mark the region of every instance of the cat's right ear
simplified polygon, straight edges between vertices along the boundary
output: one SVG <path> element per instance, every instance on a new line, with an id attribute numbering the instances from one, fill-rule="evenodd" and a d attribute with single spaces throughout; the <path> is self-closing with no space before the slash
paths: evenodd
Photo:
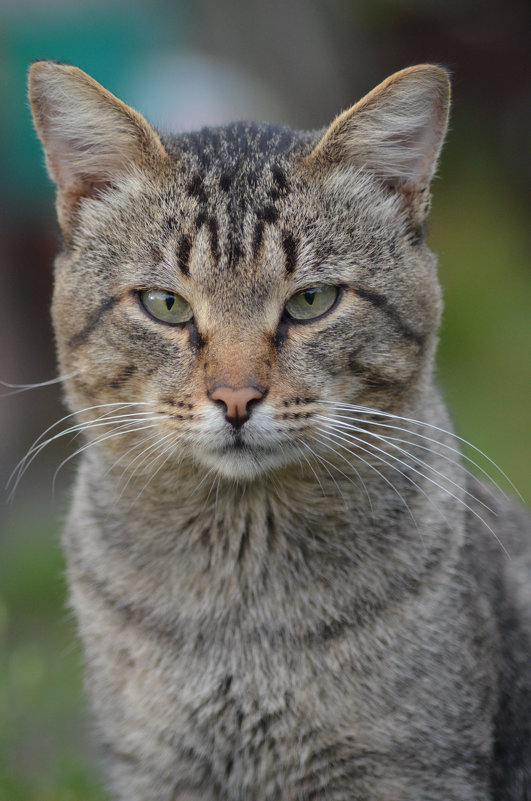
<path id="1" fill-rule="evenodd" d="M 307 158 L 307 164 L 313 169 L 324 173 L 341 170 L 348 176 L 355 170 L 368 170 L 403 201 L 411 217 L 420 223 L 425 217 L 429 203 L 428 187 L 434 174 L 447 127 L 450 97 L 450 86 L 447 72 L 437 66 L 426 64 L 405 69 L 392 75 L 352 107 L 338 116 Z"/>
<path id="2" fill-rule="evenodd" d="M 143 167 L 169 159 L 156 132 L 139 113 L 121 101 L 81 70 L 73 66 L 50 61 L 37 61 L 30 67 L 28 80 L 30 104 L 37 132 L 43 144 L 49 173 L 57 185 L 57 212 L 60 225 L 67 237 L 75 223 L 77 208 L 81 198 L 94 196 L 111 184 L 116 177 L 128 171 L 132 165 Z"/>

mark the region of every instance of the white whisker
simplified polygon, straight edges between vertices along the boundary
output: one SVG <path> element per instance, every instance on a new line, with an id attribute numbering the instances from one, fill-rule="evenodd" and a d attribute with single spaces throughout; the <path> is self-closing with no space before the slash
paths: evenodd
<path id="1" fill-rule="evenodd" d="M 151 459 L 151 464 L 165 453 L 165 449 L 162 448 L 163 443 L 175 437 L 177 432 L 171 432 L 163 436 L 156 439 L 144 448 L 135 458 L 132 462 L 128 463 L 127 468 L 130 474 L 127 480 L 121 489 L 119 496 L 121 498 L 132 479 L 137 475 L 143 472 L 143 465 Z M 134 465 L 140 459 L 141 461 L 132 469 Z M 142 489 L 139 494 L 141 494 L 145 488 L 146 484 Z M 148 482 L 151 480 L 152 476 L 150 476 Z M 156 451 L 154 458 L 153 451 Z M 122 474 L 123 477 L 125 469 Z"/>
<path id="2" fill-rule="evenodd" d="M 41 388 L 57 384 L 76 376 L 79 371 L 74 371 L 74 372 L 45 381 L 41 382 L 25 384 L 12 384 L 6 381 L 0 380 L 0 386 L 4 387 L 12 391 L 10 391 L 0 395 L 0 399 L 34 389 Z"/>
<path id="3" fill-rule="evenodd" d="M 408 465 L 397 457 L 387 452 L 375 445 L 353 435 L 341 432 L 342 436 L 350 438 L 355 444 L 355 448 L 361 448 L 364 452 L 377 452 L 382 453 L 413 471 L 440 489 L 460 504 L 478 519 L 488 529 L 508 558 L 511 558 L 502 542 L 490 525 L 468 504 L 461 498 L 453 493 L 430 477 L 422 473 L 411 465 Z M 428 495 L 413 479 L 394 465 L 383 459 L 376 453 L 376 457 L 383 463 L 394 469 L 396 469 L 421 492 L 444 519 L 444 516 Z M 360 445 L 361 442 L 368 447 L 370 451 Z M 470 496 L 475 500 L 479 500 L 472 496 Z M 336 433 L 335 437 L 341 436 Z"/>
<path id="4" fill-rule="evenodd" d="M 302 441 L 302 444 L 306 445 L 316 459 L 322 463 L 330 477 L 334 482 L 334 483 L 344 501 L 345 500 L 342 492 L 330 470 L 328 469 L 327 465 L 328 465 L 339 473 L 351 483 L 355 484 L 354 478 L 348 475 L 336 465 L 326 459 L 321 455 L 316 453 L 308 444 Z M 353 470 L 357 478 L 364 490 L 372 513 L 372 501 L 365 483 L 360 473 L 355 466 L 349 463 L 350 468 Z"/>
<path id="5" fill-rule="evenodd" d="M 70 434 L 76 436 L 83 431 L 102 426 L 114 425 L 123 422 L 145 422 L 161 418 L 146 411 L 132 412 L 113 414 L 126 407 L 150 405 L 139 402 L 128 402 L 126 403 L 100 404 L 86 408 L 77 413 L 70 413 L 51 425 L 38 437 L 22 459 L 18 462 L 8 479 L 6 487 L 11 488 L 8 499 L 12 500 L 22 477 L 34 460 L 42 450 L 55 441 Z M 79 414 L 98 409 L 106 408 L 106 412 L 92 420 L 78 422 L 60 431 L 45 439 L 46 435 L 63 423 Z"/>
<path id="6" fill-rule="evenodd" d="M 321 481 L 309 458 L 299 447 L 303 444 L 310 452 L 315 459 L 325 466 L 325 468 L 332 479 L 342 497 L 343 496 L 332 475 L 324 463 L 324 461 L 313 450 L 308 443 L 307 443 L 302 440 L 299 443 L 298 454 L 309 467 L 320 487 L 323 498 L 327 497 Z"/>
<path id="7" fill-rule="evenodd" d="M 320 403 L 331 405 L 338 409 L 349 411 L 370 416 L 377 416 L 409 423 L 429 428 L 449 436 L 462 443 L 473 450 L 480 455 L 494 467 L 510 486 L 523 502 L 521 494 L 511 480 L 498 464 L 479 448 L 464 438 L 455 433 L 433 424 L 412 418 L 396 415 L 396 414 L 353 404 L 323 400 Z M 439 442 L 440 446 L 447 447 L 445 443 Z M 418 433 L 417 436 L 423 436 Z"/>
<path id="8" fill-rule="evenodd" d="M 319 428 L 319 437 L 320 441 L 328 440 L 333 443 L 334 447 L 328 446 L 334 453 L 345 461 L 352 468 L 352 462 L 334 449 L 338 447 L 348 452 L 350 456 L 354 456 L 364 464 L 378 474 L 391 488 L 399 498 L 409 513 L 410 516 L 421 537 L 422 535 L 409 505 L 403 496 L 399 491 L 387 477 L 373 465 L 358 454 L 353 454 L 351 450 L 342 444 L 338 435 L 326 428 Z M 395 470 L 403 475 L 407 478 L 399 468 L 392 466 Z M 415 484 L 415 482 L 411 480 L 411 483 Z M 362 451 L 367 449 L 360 448 Z M 370 451 L 365 452 L 370 453 Z"/>
<path id="9" fill-rule="evenodd" d="M 456 488 L 462 491 L 472 499 L 476 501 L 492 514 L 495 514 L 490 507 L 448 476 L 441 472 L 432 465 L 394 443 L 393 438 L 383 436 L 369 429 L 356 426 L 351 424 L 339 423 L 334 418 L 330 418 L 323 416 L 316 416 L 320 419 L 333 423 L 336 430 L 348 435 L 345 429 L 352 430 L 375 438 L 382 442 L 391 446 L 403 455 L 411 458 L 421 465 L 434 473 L 442 479 L 448 482 Z M 437 486 L 441 486 L 428 476 L 410 465 L 410 469 L 432 482 Z M 398 458 L 386 451 L 382 451 L 392 458 Z M 457 464 L 458 467 L 465 472 L 461 465 Z M 379 451 L 377 446 L 369 445 Z M 414 447 L 413 443 L 407 443 Z M 451 464 L 456 464 L 453 460 Z M 408 441 L 401 440 L 403 443 Z"/>
<path id="10" fill-rule="evenodd" d="M 171 434 L 164 437 L 162 441 L 166 440 L 174 436 L 174 441 L 172 445 L 166 447 L 152 459 L 151 464 L 155 462 L 157 458 L 162 458 L 166 452 L 167 455 L 161 462 L 156 470 L 149 475 L 148 479 L 136 496 L 135 500 L 138 500 L 154 478 L 167 463 L 171 457 L 175 444 L 179 438 L 177 432 L 172 432 Z"/>
<path id="11" fill-rule="evenodd" d="M 57 476 L 64 465 L 86 450 L 105 441 L 118 437 L 124 434 L 133 433 L 155 427 L 157 423 L 150 422 L 146 425 L 133 427 L 132 423 L 125 423 L 119 426 L 111 432 L 107 432 L 86 443 L 63 460 L 55 471 L 52 482 L 52 488 L 55 493 L 55 485 Z"/>
<path id="12" fill-rule="evenodd" d="M 489 481 L 484 487 L 490 495 L 494 497 L 494 493 L 489 484 L 492 482 L 499 491 L 506 497 L 508 497 L 498 483 L 494 482 L 492 476 L 480 465 L 470 457 L 462 452 L 459 448 L 454 447 L 442 441 L 402 426 L 398 426 L 379 421 L 374 423 L 379 429 L 383 428 L 407 433 L 416 438 L 439 446 L 435 448 L 415 442 L 414 446 L 435 454 L 453 464 L 458 464 L 469 476 L 474 475 L 460 463 L 460 459 L 466 461 L 478 470 Z M 356 417 L 351 414 L 345 415 L 335 413 L 334 418 L 338 420 L 347 420 L 360 423 L 364 431 L 369 432 L 368 423 L 373 424 L 372 420 Z M 413 445 L 411 441 L 383 435 L 379 435 L 386 439 Z M 440 452 L 438 448 L 442 448 L 458 457 L 458 459 L 452 459 L 452 457 Z M 415 421 L 417 425 L 427 425 L 419 421 Z M 452 432 L 444 432 L 449 434 Z"/>

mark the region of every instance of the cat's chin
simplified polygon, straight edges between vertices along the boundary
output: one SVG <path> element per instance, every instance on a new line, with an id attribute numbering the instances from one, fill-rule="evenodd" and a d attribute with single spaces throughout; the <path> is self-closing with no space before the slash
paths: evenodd
<path id="1" fill-rule="evenodd" d="M 195 453 L 195 457 L 203 467 L 207 467 L 209 471 L 214 471 L 224 478 L 246 482 L 251 481 L 271 470 L 284 466 L 289 460 L 281 450 L 253 448 L 228 448 L 218 451 L 204 451 Z"/>

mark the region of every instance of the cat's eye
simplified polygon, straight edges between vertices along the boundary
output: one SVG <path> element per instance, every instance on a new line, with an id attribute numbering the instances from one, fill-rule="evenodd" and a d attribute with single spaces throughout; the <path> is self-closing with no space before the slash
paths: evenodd
<path id="1" fill-rule="evenodd" d="M 184 323 L 192 319 L 193 313 L 190 305 L 184 298 L 177 294 L 166 290 L 158 289 L 150 289 L 138 293 L 142 304 L 152 317 L 159 321 L 174 325 Z"/>
<path id="2" fill-rule="evenodd" d="M 290 318 L 299 321 L 303 321 L 315 319 L 321 316 L 330 310 L 334 305 L 339 293 L 338 287 L 331 285 L 321 285 L 309 288 L 296 293 L 288 300 L 285 306 L 285 310 Z"/>

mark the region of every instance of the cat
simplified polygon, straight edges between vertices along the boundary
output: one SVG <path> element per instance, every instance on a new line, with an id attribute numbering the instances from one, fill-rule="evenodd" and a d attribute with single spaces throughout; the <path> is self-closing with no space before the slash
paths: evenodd
<path id="1" fill-rule="evenodd" d="M 432 372 L 442 303 L 435 260 L 424 239 L 429 190 L 448 122 L 449 76 L 438 66 L 420 65 L 394 74 L 320 132 L 302 132 L 267 124 L 237 123 L 184 135 L 165 135 L 77 67 L 40 60 L 30 67 L 29 92 L 34 120 L 57 191 L 57 215 L 65 243 L 57 259 L 52 313 L 72 430 L 85 436 L 64 542 L 71 600 L 86 658 L 86 679 L 113 798 L 130 801 L 487 801 L 531 799 L 531 554 L 524 511 L 466 471 Z"/>

